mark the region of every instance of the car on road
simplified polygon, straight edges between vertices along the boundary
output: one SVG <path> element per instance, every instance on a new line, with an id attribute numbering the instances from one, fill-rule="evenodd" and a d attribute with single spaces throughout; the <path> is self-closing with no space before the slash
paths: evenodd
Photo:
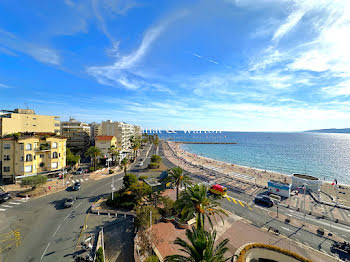
<path id="1" fill-rule="evenodd" d="M 80 182 L 76 182 L 72 188 L 72 190 L 76 191 L 80 190 L 81 186 Z"/>
<path id="2" fill-rule="evenodd" d="M 72 207 L 74 203 L 76 200 L 77 199 L 73 196 L 65 200 L 64 205 L 65 209 L 66 208 Z"/>
<path id="3" fill-rule="evenodd" d="M 139 159 L 140 163 L 141 162 L 145 160 L 142 158 Z"/>
<path id="4" fill-rule="evenodd" d="M 7 201 L 11 199 L 11 197 L 9 193 L 5 192 L 6 193 L 1 193 L 0 196 L 0 203 L 6 202 Z"/>
<path id="5" fill-rule="evenodd" d="M 259 195 L 255 197 L 254 202 L 257 204 L 265 205 L 269 207 L 272 207 L 273 206 L 273 202 L 270 198 L 269 196 L 265 195 Z"/>
<path id="6" fill-rule="evenodd" d="M 140 161 L 137 166 L 142 167 L 143 165 L 143 161 Z"/>
<path id="7" fill-rule="evenodd" d="M 227 194 L 227 188 L 223 186 L 218 184 L 215 184 L 209 187 L 209 191 L 210 193 L 215 195 L 218 196 L 226 196 Z"/>
<path id="8" fill-rule="evenodd" d="M 84 174 L 84 169 L 82 168 L 78 168 L 75 173 L 76 175 L 80 175 Z"/>

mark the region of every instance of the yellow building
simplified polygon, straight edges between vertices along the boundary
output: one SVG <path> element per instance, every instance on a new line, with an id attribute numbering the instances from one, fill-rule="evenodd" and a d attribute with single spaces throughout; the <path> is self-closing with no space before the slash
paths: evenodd
<path id="1" fill-rule="evenodd" d="M 107 158 L 107 159 L 111 157 L 111 155 L 109 151 L 110 147 L 114 147 L 117 148 L 117 146 L 118 146 L 116 137 L 112 136 L 96 136 L 95 141 L 95 146 L 100 149 L 102 156 L 102 158 Z"/>
<path id="2" fill-rule="evenodd" d="M 3 114 L 0 114 L 0 136 L 2 136 L 19 132 L 23 133 L 24 132 L 35 132 L 60 133 L 60 121 L 58 116 L 36 115 L 34 110 L 28 109 L 16 109 L 12 111 L 8 110 L 2 110 Z"/>
<path id="3" fill-rule="evenodd" d="M 66 138 L 58 136 L 54 134 L 44 133 L 23 134 L 18 137 L 14 137 L 0 138 L 0 178 L 3 183 L 14 183 L 18 179 L 28 176 L 39 174 L 53 174 L 53 171 L 58 171 L 62 169 L 66 166 Z"/>

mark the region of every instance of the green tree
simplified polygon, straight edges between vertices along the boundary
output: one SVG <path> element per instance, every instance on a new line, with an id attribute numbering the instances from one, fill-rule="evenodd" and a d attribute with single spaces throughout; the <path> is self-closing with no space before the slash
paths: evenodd
<path id="1" fill-rule="evenodd" d="M 162 160 L 161 156 L 157 155 L 152 155 L 151 160 L 151 162 L 160 163 Z"/>
<path id="2" fill-rule="evenodd" d="M 126 174 L 123 178 L 123 182 L 124 186 L 126 189 L 130 188 L 131 185 L 137 183 L 138 180 L 136 175 L 132 174 Z"/>
<path id="3" fill-rule="evenodd" d="M 147 257 L 145 261 L 146 262 L 159 262 L 159 260 L 157 256 L 153 255 L 148 257 Z"/>
<path id="4" fill-rule="evenodd" d="M 121 164 L 124 169 L 124 173 L 126 176 L 127 170 L 127 165 L 129 161 L 126 157 L 124 157 L 121 162 Z"/>
<path id="5" fill-rule="evenodd" d="M 179 198 L 176 202 L 176 206 L 181 212 L 181 221 L 187 221 L 196 215 L 196 225 L 197 229 L 204 228 L 205 217 L 207 217 L 211 227 L 213 227 L 212 218 L 216 219 L 214 215 L 219 215 L 224 223 L 222 215 L 227 215 L 224 209 L 221 208 L 219 203 L 215 200 L 213 196 L 207 196 L 208 190 L 206 186 L 202 184 L 196 184 L 186 188 L 180 195 Z"/>
<path id="6" fill-rule="evenodd" d="M 161 218 L 161 217 L 156 207 L 150 206 L 141 206 L 141 207 L 136 209 L 136 217 L 135 224 L 137 227 L 138 228 L 142 230 L 150 227 L 150 220 L 152 220 L 152 224 L 153 224 Z M 150 216 L 152 215 L 152 219 Z"/>
<path id="7" fill-rule="evenodd" d="M 96 255 L 96 260 L 94 261 L 99 262 L 104 262 L 103 251 L 102 247 L 101 247 L 97 250 Z"/>
<path id="8" fill-rule="evenodd" d="M 133 183 L 131 184 L 129 188 L 132 193 L 135 197 L 137 203 L 138 205 L 143 197 L 148 195 L 152 193 L 152 188 L 148 185 L 142 181 L 137 181 L 139 182 Z"/>
<path id="9" fill-rule="evenodd" d="M 131 136 L 130 138 L 131 146 L 132 150 L 133 148 L 134 154 L 134 158 L 137 158 L 137 154 L 138 150 L 141 146 L 141 141 L 140 137 L 136 136 L 135 138 L 135 136 Z"/>
<path id="10" fill-rule="evenodd" d="M 96 166 L 98 157 L 102 154 L 101 153 L 100 149 L 94 146 L 90 146 L 92 147 L 89 147 L 85 154 L 85 156 L 90 157 L 94 160 L 93 161 L 94 168 L 96 171 Z"/>
<path id="11" fill-rule="evenodd" d="M 23 178 L 21 181 L 21 187 L 27 187 L 31 186 L 33 191 L 37 186 L 47 183 L 47 176 L 39 175 L 34 175 L 36 176 L 31 176 Z"/>
<path id="12" fill-rule="evenodd" d="M 173 243 L 181 247 L 180 250 L 187 254 L 185 255 L 173 255 L 165 257 L 165 262 L 204 262 L 222 262 L 227 261 L 231 259 L 231 257 L 225 258 L 224 256 L 228 249 L 227 245 L 229 241 L 228 239 L 225 239 L 217 245 L 215 245 L 216 235 L 216 231 L 210 232 L 204 230 L 193 227 L 191 230 L 187 229 L 186 231 L 186 235 L 189 242 L 187 242 L 181 238 L 177 238 Z"/>
<path id="13" fill-rule="evenodd" d="M 168 176 L 166 180 L 166 181 L 171 183 L 171 185 L 176 187 L 176 199 L 178 199 L 179 189 L 180 185 L 181 187 L 185 186 L 185 187 L 192 184 L 192 181 L 190 177 L 184 173 L 183 169 L 179 167 L 174 167 L 176 168 L 173 168 L 168 171 Z"/>
<path id="14" fill-rule="evenodd" d="M 69 148 L 66 148 L 66 160 L 68 165 L 74 165 L 80 161 L 80 156 L 78 155 L 74 155 Z"/>

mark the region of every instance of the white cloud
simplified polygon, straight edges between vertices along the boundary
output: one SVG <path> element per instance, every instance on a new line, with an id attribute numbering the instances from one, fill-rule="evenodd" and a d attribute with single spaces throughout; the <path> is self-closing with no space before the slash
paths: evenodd
<path id="1" fill-rule="evenodd" d="M 3 84 L 0 83 L 0 88 L 13 88 L 13 87 Z"/>
<path id="2" fill-rule="evenodd" d="M 139 47 L 128 55 L 120 56 L 116 62 L 111 65 L 105 66 L 92 66 L 87 68 L 87 72 L 91 75 L 95 77 L 99 83 L 107 85 L 116 86 L 120 86 L 124 87 L 128 89 L 137 89 L 143 86 L 152 86 L 152 84 L 148 84 L 146 80 L 142 79 L 133 69 L 135 69 L 143 59 L 151 47 L 153 43 L 161 34 L 171 22 L 187 14 L 188 13 L 183 11 L 157 25 L 152 27 L 144 34 L 143 38 Z"/>

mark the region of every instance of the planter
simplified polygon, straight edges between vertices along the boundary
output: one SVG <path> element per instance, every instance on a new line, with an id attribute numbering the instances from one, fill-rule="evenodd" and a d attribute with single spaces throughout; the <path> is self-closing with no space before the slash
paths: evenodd
<path id="1" fill-rule="evenodd" d="M 169 223 L 170 222 L 174 222 L 175 220 L 174 216 L 170 216 L 172 217 L 162 217 L 165 222 Z"/>

